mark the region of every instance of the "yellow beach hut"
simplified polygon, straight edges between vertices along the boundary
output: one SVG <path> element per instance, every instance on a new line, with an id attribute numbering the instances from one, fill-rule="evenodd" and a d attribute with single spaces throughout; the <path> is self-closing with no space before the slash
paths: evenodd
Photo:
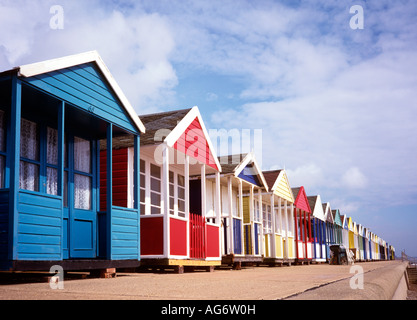
<path id="1" fill-rule="evenodd" d="M 271 265 L 287 263 L 289 265 L 295 261 L 294 234 L 294 219 L 292 214 L 294 207 L 294 197 L 287 177 L 286 170 L 282 170 L 264 171 L 263 174 L 269 187 L 269 192 L 264 192 L 262 196 L 263 228 L 264 262 Z"/>

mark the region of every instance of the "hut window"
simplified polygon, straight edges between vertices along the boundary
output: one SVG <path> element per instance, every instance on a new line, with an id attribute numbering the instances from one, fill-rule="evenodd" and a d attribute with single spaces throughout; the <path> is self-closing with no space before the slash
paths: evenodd
<path id="1" fill-rule="evenodd" d="M 263 218 L 263 222 L 264 232 L 271 232 L 272 228 L 272 220 L 271 211 L 271 207 L 270 205 L 262 204 Z"/>
<path id="2" fill-rule="evenodd" d="M 91 210 L 91 192 L 92 188 L 91 165 L 91 142 L 78 137 L 74 137 L 74 203 L 74 207 L 78 209 Z"/>
<path id="3" fill-rule="evenodd" d="M 185 217 L 185 179 L 183 175 L 178 174 L 178 187 L 177 185 L 178 191 L 178 215 L 182 217 Z"/>
<path id="4" fill-rule="evenodd" d="M 6 131 L 5 122 L 5 115 L 4 111 L 0 110 L 0 188 L 4 188 L 5 186 L 4 176 L 5 170 L 6 146 L 6 142 L 5 135 Z"/>
<path id="5" fill-rule="evenodd" d="M 47 194 L 58 195 L 58 167 L 57 169 L 58 161 L 58 130 L 48 127 L 47 130 L 47 172 L 46 170 L 47 176 Z"/>
<path id="6" fill-rule="evenodd" d="M 254 218 L 257 222 L 259 220 L 260 212 L 260 202 L 259 204 L 258 200 L 254 200 Z"/>
<path id="7" fill-rule="evenodd" d="M 21 190 L 22 189 L 33 191 L 39 191 L 39 169 L 40 165 L 39 158 L 39 140 L 38 127 L 36 123 L 29 121 L 25 119 L 21 119 L 21 138 L 20 151 L 21 155 L 20 168 L 20 177 L 19 181 Z"/>
<path id="8" fill-rule="evenodd" d="M 170 214 L 174 214 L 175 208 L 175 181 L 174 174 L 171 170 L 169 173 L 169 200 Z"/>
<path id="9" fill-rule="evenodd" d="M 151 214 L 160 214 L 161 212 L 161 168 L 151 163 L 150 168 L 150 174 L 151 186 L 150 191 L 151 205 Z"/>
<path id="10" fill-rule="evenodd" d="M 145 165 L 145 161 L 141 159 L 140 162 L 140 211 L 141 215 L 144 215 L 145 213 L 145 202 L 146 186 L 146 182 Z"/>

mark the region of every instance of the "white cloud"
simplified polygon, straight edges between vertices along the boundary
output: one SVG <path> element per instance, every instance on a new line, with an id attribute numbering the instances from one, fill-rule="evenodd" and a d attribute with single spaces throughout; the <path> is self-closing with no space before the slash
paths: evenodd
<path id="1" fill-rule="evenodd" d="M 17 65 L 97 49 L 120 85 L 139 113 L 175 107 L 176 85 L 191 73 L 195 80 L 208 74 L 214 79 L 217 74 L 239 80 L 239 90 L 229 93 L 233 100 L 221 101 L 223 94 L 217 94 L 216 104 L 225 106 L 220 112 L 212 112 L 206 123 L 209 128 L 250 128 L 263 130 L 262 162 L 265 168 L 285 166 L 297 184 L 308 186 L 326 198 L 336 199 L 336 194 L 342 194 L 341 203 L 353 195 L 360 197 L 351 203 L 385 199 L 391 202 L 413 201 L 417 192 L 417 163 L 410 160 L 417 158 L 417 103 L 417 19 L 417 4 L 414 0 L 398 2 L 379 0 L 365 2 L 365 30 L 354 31 L 349 28 L 349 5 L 339 1 L 319 1 L 289 5 L 267 0 L 259 2 L 240 1 L 238 7 L 234 2 L 216 1 L 180 1 L 176 2 L 136 1 L 59 1 L 65 11 L 65 29 L 53 31 L 49 27 L 49 8 L 55 1 L 26 1 L 2 2 L 0 9 L 0 69 L 7 69 Z M 202 101 L 210 100 L 216 96 L 203 94 Z M 359 193 L 366 185 L 367 195 Z M 211 92 L 207 89 L 198 92 Z"/>
<path id="2" fill-rule="evenodd" d="M 286 169 L 286 170 L 291 187 L 297 187 L 304 186 L 308 195 L 316 194 L 322 187 L 329 183 L 326 178 L 325 174 L 321 168 L 315 164 L 311 163 L 298 167 L 294 169 Z"/>
<path id="3" fill-rule="evenodd" d="M 139 9 L 129 10 L 125 13 L 100 6 L 100 1 L 61 1 L 60 5 L 64 8 L 64 30 L 52 30 L 49 25 L 49 21 L 52 17 L 49 11 L 52 1 L 35 2 L 31 1 L 16 1 L 1 5 L 0 14 L 0 55 L 1 69 L 7 69 L 22 64 L 35 62 L 91 50 L 97 50 L 138 113 L 154 110 L 168 102 L 172 102 L 174 94 L 172 90 L 178 83 L 176 72 L 170 60 L 170 56 L 175 48 L 175 42 L 168 23 L 164 17 L 156 13 L 148 14 Z"/>
<path id="4" fill-rule="evenodd" d="M 343 174 L 342 179 L 342 183 L 348 187 L 348 188 L 357 189 L 362 189 L 366 187 L 368 183 L 366 176 L 361 172 L 359 168 L 355 167 L 351 167 L 353 168 L 350 168 Z"/>

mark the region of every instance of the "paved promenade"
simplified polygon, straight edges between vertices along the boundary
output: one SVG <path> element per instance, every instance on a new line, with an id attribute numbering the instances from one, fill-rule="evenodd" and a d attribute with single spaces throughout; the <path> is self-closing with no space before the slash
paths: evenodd
<path id="1" fill-rule="evenodd" d="M 64 279 L 64 289 L 51 289 L 48 282 L 12 283 L 6 283 L 2 274 L 0 285 L 0 300 L 8 300 L 22 299 L 27 300 L 37 299 L 70 300 L 94 300 L 98 299 L 121 300 L 235 300 L 270 300 L 301 297 L 300 294 L 311 294 L 315 292 L 314 288 L 325 288 L 329 284 L 343 286 L 337 290 L 349 290 L 353 295 L 362 290 L 354 290 L 349 287 L 349 280 L 355 275 L 350 266 L 333 266 L 326 264 L 316 265 L 308 265 L 285 267 L 256 267 L 244 268 L 238 271 L 228 270 L 216 270 L 212 273 L 199 271 L 181 274 L 165 273 L 118 273 L 116 278 L 106 279 L 91 278 L 83 279 Z M 364 283 L 367 286 L 367 278 L 377 280 L 380 274 L 388 278 L 390 270 L 401 266 L 401 261 L 382 261 L 379 262 L 355 263 L 363 269 Z M 329 298 L 338 298 L 331 293 L 327 291 Z M 313 295 L 308 297 L 313 299 L 318 298 Z M 364 298 L 358 295 L 359 299 Z"/>

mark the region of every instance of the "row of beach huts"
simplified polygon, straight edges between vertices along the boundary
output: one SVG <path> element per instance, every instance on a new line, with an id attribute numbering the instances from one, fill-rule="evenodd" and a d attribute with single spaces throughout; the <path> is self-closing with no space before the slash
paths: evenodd
<path id="1" fill-rule="evenodd" d="M 93 51 L 67 57 L 22 66 L 0 73 L 0 270 L 47 270 L 57 264 L 65 270 L 104 270 L 104 274 L 114 272 L 118 268 L 156 267 L 173 268 L 180 272 L 186 267 L 213 270 L 214 266 L 226 265 L 240 268 L 242 264 L 273 265 L 319 262 L 330 262 L 332 245 L 343 245 L 356 261 L 390 260 L 395 258 L 394 248 L 366 227 L 354 221 L 317 195 L 309 195 L 303 186 L 291 187 L 285 170 L 262 171 L 253 153 L 218 157 L 197 107 L 149 115 L 138 116 L 98 54 Z"/>

